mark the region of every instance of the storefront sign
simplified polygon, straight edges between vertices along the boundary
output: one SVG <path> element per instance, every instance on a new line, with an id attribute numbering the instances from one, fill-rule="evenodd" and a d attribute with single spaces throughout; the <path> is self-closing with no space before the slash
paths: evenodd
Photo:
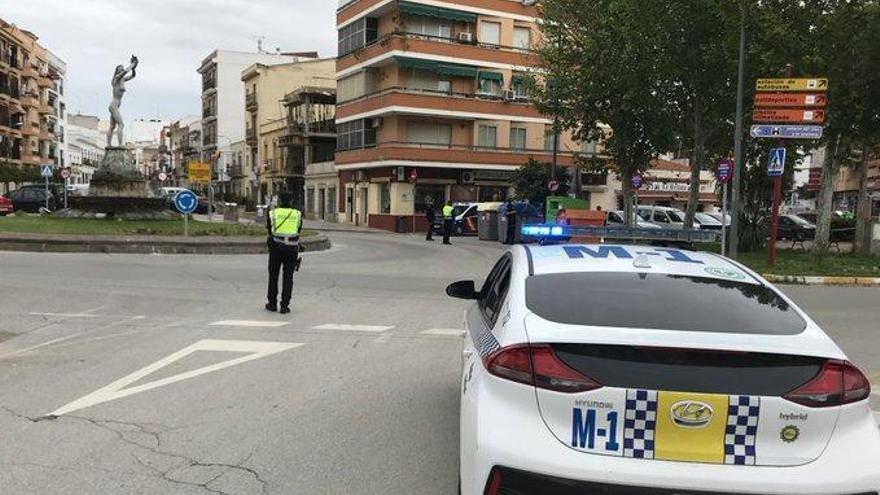
<path id="1" fill-rule="evenodd" d="M 491 181 L 508 182 L 512 180 L 513 176 L 513 172 L 498 170 L 475 170 L 473 173 L 474 180 L 479 181 Z"/>
<path id="2" fill-rule="evenodd" d="M 657 192 L 689 192 L 690 186 L 688 182 L 670 182 L 652 181 L 647 183 L 647 190 Z"/>

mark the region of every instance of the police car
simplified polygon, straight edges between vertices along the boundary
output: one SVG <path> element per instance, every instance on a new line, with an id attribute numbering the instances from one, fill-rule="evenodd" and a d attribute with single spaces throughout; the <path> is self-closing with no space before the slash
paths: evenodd
<path id="1" fill-rule="evenodd" d="M 461 491 L 464 495 L 595 494 L 877 494 L 880 489 L 880 431 L 869 407 L 870 382 L 806 313 L 757 274 L 730 260 L 713 254 L 655 247 L 603 245 L 559 245 L 538 247 L 516 246 L 498 261 L 478 293 L 473 281 L 457 282 L 446 289 L 449 296 L 477 301 L 465 314 L 465 334 L 462 366 L 460 428 Z"/>

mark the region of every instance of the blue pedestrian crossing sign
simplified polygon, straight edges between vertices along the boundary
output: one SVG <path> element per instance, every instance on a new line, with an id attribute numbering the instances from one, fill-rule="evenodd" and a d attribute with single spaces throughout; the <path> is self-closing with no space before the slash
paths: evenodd
<path id="1" fill-rule="evenodd" d="M 786 148 L 775 148 L 770 150 L 770 156 L 768 164 L 768 175 L 771 177 L 780 177 L 784 175 L 786 158 Z"/>
<path id="2" fill-rule="evenodd" d="M 41 166 L 41 176 L 45 178 L 49 178 L 53 176 L 53 166 L 50 164 L 45 164 Z"/>
<path id="3" fill-rule="evenodd" d="M 174 205 L 179 212 L 186 215 L 194 212 L 197 208 L 199 204 L 199 200 L 196 194 L 189 190 L 185 190 L 178 193 L 174 196 Z"/>

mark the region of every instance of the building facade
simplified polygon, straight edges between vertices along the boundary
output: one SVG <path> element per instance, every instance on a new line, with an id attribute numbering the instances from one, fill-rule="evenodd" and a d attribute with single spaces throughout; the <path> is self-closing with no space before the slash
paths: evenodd
<path id="1" fill-rule="evenodd" d="M 57 167 L 66 166 L 65 119 L 66 111 L 63 98 L 66 67 L 64 62 L 38 43 L 38 36 L 0 19 L 0 161 L 19 167 L 37 167 L 43 164 L 51 164 Z"/>
<path id="2" fill-rule="evenodd" d="M 71 177 L 70 182 L 74 184 L 89 184 L 104 155 L 106 140 L 106 134 L 100 130 L 100 119 L 96 116 L 77 114 L 70 114 L 68 120 L 65 134 L 67 139 L 69 165 L 71 169 Z"/>
<path id="3" fill-rule="evenodd" d="M 391 230 L 424 210 L 426 202 L 503 200 L 510 194 L 512 173 L 530 159 L 550 163 L 556 145 L 559 165 L 571 168 L 583 147 L 564 135 L 555 140 L 550 118 L 540 113 L 529 99 L 527 77 L 540 65 L 533 49 L 538 40 L 537 8 L 520 1 L 506 0 L 383 1 L 379 0 L 356 0 L 344 3 L 337 11 L 339 54 L 337 62 L 337 165 L 341 184 L 337 200 L 343 221 Z M 427 228 L 423 220 L 416 220 L 418 229 Z"/>
<path id="4" fill-rule="evenodd" d="M 222 184 L 228 184 L 231 179 L 226 173 L 231 144 L 245 139 L 245 98 L 244 85 L 241 79 L 242 71 L 254 64 L 270 65 L 292 63 L 304 58 L 315 58 L 316 54 L 251 53 L 222 50 L 216 50 L 203 60 L 198 70 L 202 80 L 202 138 L 201 147 L 202 159 L 215 165 L 215 178 Z"/>
<path id="5" fill-rule="evenodd" d="M 286 96 L 290 92 L 302 87 L 335 87 L 335 59 L 314 59 L 289 63 L 270 65 L 259 63 L 251 65 L 242 71 L 241 78 L 244 85 L 245 110 L 243 123 L 245 130 L 245 141 L 249 149 L 249 163 L 259 168 L 260 178 L 259 199 L 270 198 L 283 189 L 293 191 L 302 191 L 302 173 L 297 174 L 287 161 L 289 148 L 284 140 L 288 126 Z"/>
<path id="6" fill-rule="evenodd" d="M 188 174 L 190 162 L 200 161 L 202 144 L 201 131 L 202 117 L 191 117 L 172 122 L 167 129 L 169 152 L 169 165 L 171 180 L 170 185 L 182 187 L 189 187 Z"/>

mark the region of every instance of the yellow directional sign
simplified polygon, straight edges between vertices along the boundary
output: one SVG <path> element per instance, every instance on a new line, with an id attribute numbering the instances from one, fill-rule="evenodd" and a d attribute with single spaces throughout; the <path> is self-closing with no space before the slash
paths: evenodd
<path id="1" fill-rule="evenodd" d="M 802 91 L 823 92 L 828 90 L 828 79 L 824 78 L 779 78 L 775 79 L 757 79 L 756 90 L 760 92 L 775 91 Z"/>
<path id="2" fill-rule="evenodd" d="M 189 182 L 192 184 L 209 184 L 211 180 L 211 167 L 209 163 L 199 162 L 190 162 L 189 167 Z"/>

